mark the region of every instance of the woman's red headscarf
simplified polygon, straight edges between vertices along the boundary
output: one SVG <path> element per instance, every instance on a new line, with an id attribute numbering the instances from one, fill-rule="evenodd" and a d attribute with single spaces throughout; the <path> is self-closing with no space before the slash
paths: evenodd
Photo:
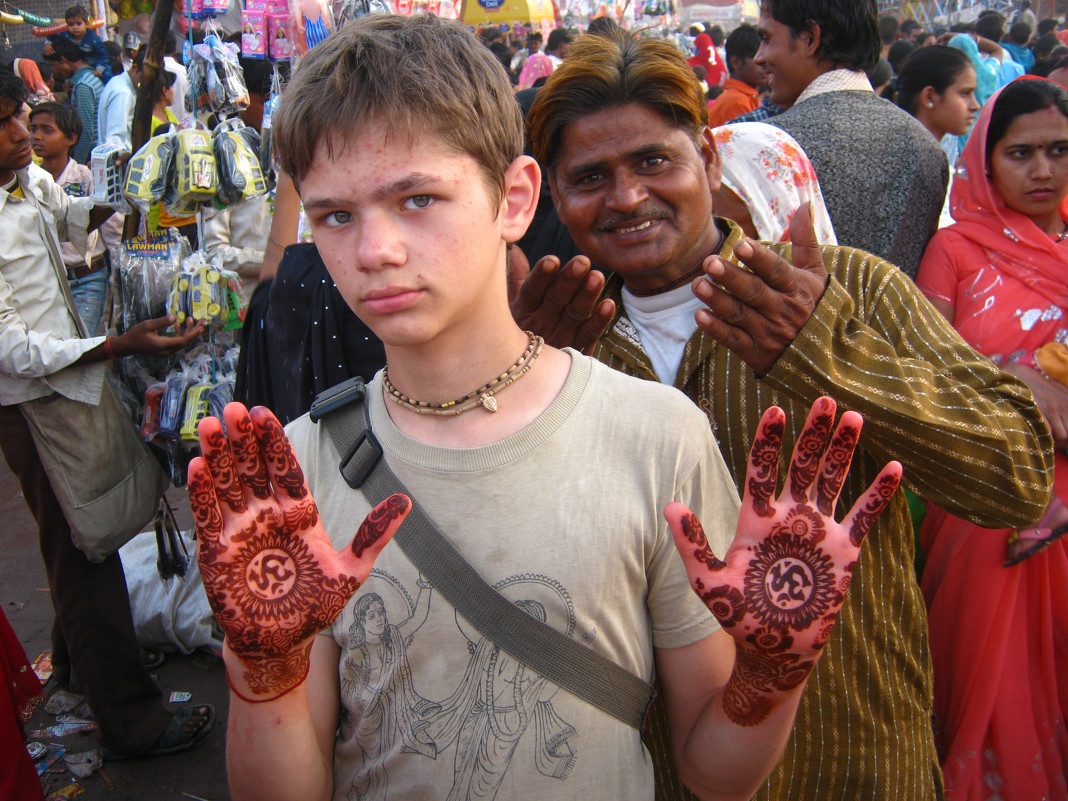
<path id="1" fill-rule="evenodd" d="M 961 155 L 951 192 L 952 215 L 956 223 L 953 230 L 980 245 L 1005 257 L 999 267 L 1061 307 L 1068 307 L 1068 248 L 1058 245 L 1027 216 L 1005 206 L 989 175 L 986 156 L 987 140 L 993 109 L 1004 88 L 993 95 L 985 105 Z M 1063 203 L 1060 215 L 1065 216 Z"/>

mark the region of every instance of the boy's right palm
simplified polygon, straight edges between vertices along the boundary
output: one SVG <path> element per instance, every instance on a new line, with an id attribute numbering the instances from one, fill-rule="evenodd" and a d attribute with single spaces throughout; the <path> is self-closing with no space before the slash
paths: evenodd
<path id="1" fill-rule="evenodd" d="M 306 674 L 312 637 L 332 623 L 368 575 L 377 556 L 407 515 L 412 503 L 405 495 L 392 495 L 370 512 L 349 546 L 336 552 L 327 536 L 300 467 L 278 420 L 266 409 L 258 406 L 249 413 L 242 404 L 230 403 L 224 411 L 227 435 L 217 417 L 202 420 L 198 432 L 203 456 L 190 462 L 188 474 L 189 495 L 198 533 L 198 560 L 209 602 L 225 634 L 228 647 L 242 662 L 244 682 L 253 695 L 276 696 L 299 684 Z"/>

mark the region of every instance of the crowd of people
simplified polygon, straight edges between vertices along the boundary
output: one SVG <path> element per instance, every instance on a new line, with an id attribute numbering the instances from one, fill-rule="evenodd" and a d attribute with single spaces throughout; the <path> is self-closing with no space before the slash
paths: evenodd
<path id="1" fill-rule="evenodd" d="M 368 15 L 344 24 L 304 56 L 273 117 L 273 138 L 281 168 L 273 215 L 262 205 L 219 212 L 215 224 L 231 234 L 244 218 L 260 250 L 224 242 L 225 254 L 260 279 L 246 323 L 237 402 L 203 423 L 188 479 L 206 593 L 226 636 L 223 655 L 231 688 L 227 769 L 234 799 L 547 798 L 885 798 L 978 800 L 1068 798 L 1068 589 L 1068 324 L 1068 30 L 1021 5 L 1011 21 L 995 10 L 945 30 L 877 14 L 874 0 L 762 0 L 758 25 L 691 27 L 692 53 L 598 17 L 583 34 L 560 28 L 519 38 L 424 17 Z M 68 101 L 46 100 L 23 71 L 0 70 L 0 226 L 17 233 L 17 251 L 0 258 L 0 444 L 37 518 L 57 615 L 52 644 L 58 677 L 85 690 L 112 757 L 170 754 L 196 745 L 215 721 L 209 706 L 171 714 L 146 686 L 117 555 L 97 565 L 74 549 L 17 404 L 55 392 L 94 404 L 103 361 L 133 353 L 167 353 L 195 339 L 196 326 L 161 337 L 166 318 L 106 337 L 107 215 L 76 196 L 86 180 L 77 148 L 85 137 L 128 143 L 133 98 L 145 56 L 136 41 L 105 86 L 94 43 L 74 25 L 44 56 Z M 645 733 L 545 677 L 459 612 L 393 537 L 415 504 L 493 589 L 525 613 L 660 690 Z M 316 394 L 359 374 L 366 436 L 346 454 L 321 413 L 306 416 Z M 403 484 L 382 500 L 344 471 L 367 444 Z M 160 81 L 152 125 L 173 125 L 177 75 Z M 85 637 L 68 585 L 97 596 L 102 609 Z M 21 684 L 12 708 L 24 712 L 39 689 Z M 780 451 L 792 451 L 783 489 L 777 484 Z"/>

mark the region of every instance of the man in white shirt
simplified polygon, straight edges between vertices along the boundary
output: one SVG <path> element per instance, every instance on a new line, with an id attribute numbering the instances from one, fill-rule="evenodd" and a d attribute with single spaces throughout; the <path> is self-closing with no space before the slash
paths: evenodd
<path id="1" fill-rule="evenodd" d="M 137 88 L 142 77 L 144 52 L 143 45 L 138 50 L 127 70 L 116 76 L 105 85 L 99 100 L 97 123 L 97 129 L 100 143 L 120 145 L 128 151 L 132 149 L 132 124 Z"/>
<path id="2" fill-rule="evenodd" d="M 176 78 L 174 85 L 174 98 L 169 108 L 177 119 L 181 120 L 188 115 L 185 106 L 185 97 L 189 88 L 188 74 L 185 66 L 176 59 L 177 53 L 177 39 L 173 31 L 168 31 L 164 43 L 164 68 L 175 74 Z"/>
<path id="3" fill-rule="evenodd" d="M 172 338 L 157 332 L 175 321 L 171 318 L 144 321 L 117 337 L 85 337 L 71 300 L 59 247 L 62 238 L 85 252 L 87 230 L 92 230 L 113 212 L 109 208 L 92 209 L 89 198 L 69 198 L 45 171 L 32 164 L 24 84 L 10 69 L 0 67 L 0 230 L 4 230 L 4 246 L 0 254 L 0 447 L 38 524 L 40 544 L 56 614 L 52 635 L 54 678 L 67 686 L 76 679 L 97 721 L 100 741 L 108 756 L 127 757 L 173 753 L 188 749 L 206 735 L 215 717 L 209 706 L 171 714 L 163 705 L 162 693 L 142 664 L 133 625 L 122 565 L 117 553 L 98 563 L 91 562 L 72 543 L 70 530 L 43 467 L 20 404 L 58 394 L 76 402 L 99 404 L 107 372 L 102 362 L 134 353 L 168 354 L 191 342 L 201 331 L 200 325 Z"/>

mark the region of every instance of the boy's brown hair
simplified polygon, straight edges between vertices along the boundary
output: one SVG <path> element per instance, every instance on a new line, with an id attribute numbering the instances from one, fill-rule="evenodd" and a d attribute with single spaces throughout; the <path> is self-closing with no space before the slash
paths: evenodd
<path id="1" fill-rule="evenodd" d="M 64 21 L 69 21 L 73 19 L 79 19 L 87 23 L 89 22 L 89 14 L 87 8 L 81 5 L 72 5 L 66 9 L 64 16 Z"/>
<path id="2" fill-rule="evenodd" d="M 492 191 L 503 197 L 505 170 L 523 151 L 523 121 L 506 73 L 495 56 L 461 25 L 431 16 L 368 15 L 349 22 L 309 52 L 299 65 L 274 117 L 274 137 L 281 166 L 298 184 L 308 173 L 318 147 L 325 146 L 331 158 L 338 154 L 373 121 L 384 120 L 390 135 L 408 136 L 410 143 L 419 135 L 432 135 L 478 162 Z"/>
<path id="3" fill-rule="evenodd" d="M 589 114 L 634 103 L 644 104 L 658 112 L 670 123 L 687 132 L 695 142 L 708 123 L 707 101 L 694 72 L 678 49 L 666 41 L 649 37 L 635 37 L 623 30 L 607 36 L 582 35 L 573 43 L 568 57 L 549 77 L 538 93 L 527 117 L 528 136 L 533 155 L 546 170 L 555 167 L 564 130 L 568 124 Z"/>

